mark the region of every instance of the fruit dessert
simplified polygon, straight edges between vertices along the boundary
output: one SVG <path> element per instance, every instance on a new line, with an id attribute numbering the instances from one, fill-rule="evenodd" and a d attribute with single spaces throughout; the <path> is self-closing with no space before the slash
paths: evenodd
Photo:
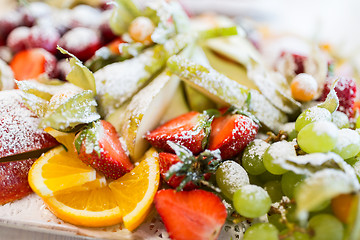
<path id="1" fill-rule="evenodd" d="M 46 208 L 32 211 L 50 211 L 55 221 L 77 227 L 79 233 L 89 236 L 115 239 L 120 231 L 129 238 L 156 239 L 306 239 L 360 239 L 360 161 L 360 121 L 355 70 L 352 76 L 340 71 L 344 60 L 323 43 L 312 43 L 305 52 L 282 50 L 271 60 L 264 54 L 271 45 L 270 37 L 264 33 L 262 39 L 255 41 L 247 28 L 224 16 L 212 15 L 189 16 L 178 1 L 149 1 L 139 6 L 130 0 L 118 0 L 96 6 L 74 5 L 64 9 L 37 2 L 19 8 L 0 20 L 1 31 L 0 92 L 0 148 L 1 210 L 34 191 L 28 198 L 38 196 Z M 148 234 L 142 227 L 146 225 L 155 230 Z"/>

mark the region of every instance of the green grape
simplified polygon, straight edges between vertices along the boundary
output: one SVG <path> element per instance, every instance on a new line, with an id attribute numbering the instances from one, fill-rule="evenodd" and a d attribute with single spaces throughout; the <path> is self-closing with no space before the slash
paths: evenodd
<path id="1" fill-rule="evenodd" d="M 300 183 L 305 179 L 305 175 L 298 175 L 291 171 L 288 171 L 290 172 L 286 172 L 283 176 L 282 174 L 281 185 L 282 192 L 291 199 L 294 197 L 294 190 L 299 183 Z"/>
<path id="2" fill-rule="evenodd" d="M 281 231 L 285 229 L 286 229 L 286 225 L 281 221 L 281 214 L 271 214 L 273 215 L 269 215 L 268 218 L 269 223 L 270 223 L 276 227 L 279 231 Z"/>
<path id="3" fill-rule="evenodd" d="M 337 218 L 332 215 L 328 214 L 318 214 L 310 219 L 308 225 L 309 230 L 313 232 L 314 234 L 311 239 L 314 240 L 342 240 L 343 238 L 344 232 L 344 228 L 342 224 Z"/>
<path id="4" fill-rule="evenodd" d="M 297 231 L 293 232 L 289 232 L 288 228 L 280 233 L 281 236 L 283 236 L 285 237 L 281 239 L 288 240 L 310 240 L 310 235 L 304 232 L 299 232 Z"/>
<path id="5" fill-rule="evenodd" d="M 253 175 L 249 174 L 250 185 L 251 184 L 261 186 L 263 185 L 263 182 L 260 180 L 259 175 Z"/>
<path id="6" fill-rule="evenodd" d="M 266 191 L 262 188 L 258 186 L 254 185 L 246 185 L 241 187 L 234 193 L 233 198 L 233 204 L 237 212 L 243 216 L 249 218 L 254 218 L 262 216 L 269 211 L 271 205 L 271 201 L 270 197 Z"/>
<path id="7" fill-rule="evenodd" d="M 280 141 L 272 144 L 265 152 L 263 158 L 263 162 L 266 169 L 268 171 L 273 174 L 278 175 L 284 174 L 287 170 L 282 168 L 278 163 L 275 163 L 276 160 L 281 158 L 293 156 L 297 156 L 296 155 L 295 149 L 292 143 L 285 141 Z"/>
<path id="8" fill-rule="evenodd" d="M 284 124 L 281 129 L 282 130 L 283 130 L 287 135 L 288 136 L 287 141 L 291 141 L 297 137 L 297 131 L 295 129 L 295 122 L 290 122 L 285 124 Z"/>
<path id="9" fill-rule="evenodd" d="M 298 223 L 298 219 L 296 209 L 296 205 L 293 203 L 289 204 L 286 208 L 286 218 L 289 222 Z"/>
<path id="10" fill-rule="evenodd" d="M 252 174 L 253 175 L 258 175 L 266 171 L 266 170 L 263 163 L 263 157 L 264 153 L 266 150 L 270 145 L 270 144 L 260 139 L 256 139 L 250 143 L 244 150 L 242 158 L 242 165 L 248 173 Z"/>
<path id="11" fill-rule="evenodd" d="M 350 123 L 349 119 L 345 113 L 338 111 L 336 111 L 332 113 L 332 119 L 331 121 L 340 129 L 345 128 L 349 128 L 350 124 Z"/>
<path id="12" fill-rule="evenodd" d="M 222 192 L 228 199 L 232 199 L 234 194 L 238 189 L 244 185 L 248 185 L 249 183 L 249 178 L 246 171 L 245 170 L 242 166 L 234 161 L 230 160 L 227 160 L 222 163 L 218 168 L 215 174 L 216 178 L 216 182 L 218 186 Z"/>
<path id="13" fill-rule="evenodd" d="M 350 129 L 341 129 L 337 132 L 339 132 L 338 137 L 338 139 L 334 148 L 332 151 L 340 155 L 343 159 L 347 159 L 356 156 L 360 151 L 360 136 L 357 132 L 357 131 Z"/>
<path id="14" fill-rule="evenodd" d="M 269 223 L 256 223 L 247 229 L 244 235 L 243 240 L 278 240 L 278 236 L 279 232 L 275 226 Z"/>
<path id="15" fill-rule="evenodd" d="M 338 129 L 334 123 L 327 121 L 318 121 L 309 124 L 302 129 L 299 133 L 297 139 L 298 144 L 302 150 L 306 152 L 306 153 L 325 152 L 331 151 L 335 146 L 337 141 L 338 135 Z"/>
<path id="16" fill-rule="evenodd" d="M 281 185 L 280 181 L 276 180 L 272 181 L 270 181 L 264 184 L 263 188 L 267 191 L 272 201 L 273 202 L 277 202 L 281 200 L 283 195 L 283 193 L 281 189 Z"/>
<path id="17" fill-rule="evenodd" d="M 265 172 L 259 175 L 257 175 L 259 180 L 264 184 L 265 183 L 269 181 L 277 180 L 281 180 L 281 175 L 275 175 L 267 171 L 265 171 Z"/>
<path id="18" fill-rule="evenodd" d="M 356 121 L 356 129 L 360 128 L 360 117 L 359 115 Z"/>
<path id="19" fill-rule="evenodd" d="M 331 121 L 331 113 L 327 109 L 314 106 L 306 110 L 300 114 L 296 120 L 295 125 L 295 130 L 298 132 L 304 127 L 310 123 L 321 120 L 326 120 Z"/>

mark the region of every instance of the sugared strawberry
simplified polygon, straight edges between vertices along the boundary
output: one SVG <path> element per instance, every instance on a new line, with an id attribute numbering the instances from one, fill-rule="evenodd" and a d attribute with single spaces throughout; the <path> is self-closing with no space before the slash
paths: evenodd
<path id="1" fill-rule="evenodd" d="M 29 170 L 35 159 L 27 159 L 29 160 L 24 160 L 5 162 L 0 162 L 0 205 L 7 204 L 5 203 L 11 202 L 24 197 L 33 192 L 32 191 L 28 183 L 28 174 Z"/>
<path id="2" fill-rule="evenodd" d="M 238 114 L 232 115 L 226 115 L 215 118 L 212 123 L 211 128 L 212 128 L 209 140 L 208 149 L 213 150 L 219 149 L 223 160 L 229 159 L 239 154 L 255 137 L 258 132 L 259 126 L 250 118 L 246 116 Z"/>
<path id="3" fill-rule="evenodd" d="M 78 58 L 83 61 L 85 61 L 92 57 L 95 53 L 101 46 L 100 38 L 95 30 L 87 28 L 81 27 L 77 27 L 67 32 L 60 38 L 59 42 L 59 46 L 60 46 L 76 56 Z"/>
<path id="4" fill-rule="evenodd" d="M 338 111 L 340 111 L 346 114 L 349 118 L 353 118 L 354 109 L 354 104 L 356 96 L 356 85 L 355 81 L 351 78 L 340 77 L 334 89 L 339 99 L 339 106 Z M 332 84 L 336 78 L 329 78 L 325 83 L 323 91 L 321 96 L 319 100 L 323 102 L 330 91 L 330 89 Z"/>
<path id="5" fill-rule="evenodd" d="M 159 152 L 159 157 L 160 173 L 162 178 L 169 186 L 173 188 L 177 188 L 186 176 L 177 176 L 175 175 L 171 176 L 167 181 L 166 174 L 169 170 L 171 166 L 179 162 L 180 162 L 180 160 L 176 154 L 161 152 L 160 154 Z M 191 182 L 189 182 L 185 185 L 184 190 L 189 190 L 197 188 L 197 186 Z"/>
<path id="6" fill-rule="evenodd" d="M 182 191 L 178 192 L 169 189 L 158 191 L 154 200 L 155 206 L 162 219 L 171 239 L 176 240 L 187 240 L 191 239 L 202 240 L 206 240 L 217 239 L 223 224 L 224 224 L 227 216 L 226 208 L 222 203 L 219 197 L 212 193 L 202 190 Z"/>
<path id="7" fill-rule="evenodd" d="M 207 137 L 204 130 L 207 121 L 209 117 L 205 114 L 201 114 L 198 112 L 193 111 L 175 118 L 162 125 L 154 130 L 150 132 L 146 135 L 146 139 L 150 142 L 152 146 L 163 150 L 167 152 L 175 152 L 166 142 L 169 141 L 177 143 L 185 147 L 190 150 L 193 154 L 197 154 L 201 152 L 204 148 L 204 144 L 203 144 Z"/>
<path id="8" fill-rule="evenodd" d="M 110 10 L 103 12 L 102 21 L 99 27 L 100 34 L 102 38 L 103 43 L 108 43 L 112 41 L 118 37 L 111 29 L 109 24 L 112 11 L 113 10 Z"/>
<path id="9" fill-rule="evenodd" d="M 132 163 L 131 163 L 122 146 L 117 133 L 112 124 L 104 120 L 100 120 L 92 123 L 85 129 L 78 134 L 75 139 L 74 144 L 81 160 L 95 169 L 101 172 L 107 177 L 113 179 L 117 179 L 134 168 Z"/>
<path id="10" fill-rule="evenodd" d="M 29 40 L 30 32 L 30 28 L 23 26 L 22 26 L 14 29 L 8 36 L 7 41 L 7 45 L 11 50 L 14 53 L 27 49 L 29 46 Z"/>
<path id="11" fill-rule="evenodd" d="M 57 71 L 56 67 L 57 63 L 57 59 L 50 53 L 44 49 L 39 48 L 30 49 L 24 50 L 19 52 L 15 55 L 10 63 L 10 67 L 13 69 L 15 79 L 18 80 L 35 79 L 43 73 L 47 73 L 51 77 L 57 76 Z"/>
<path id="12" fill-rule="evenodd" d="M 58 31 L 55 28 L 51 27 L 45 27 L 35 26 L 30 29 L 29 40 L 29 47 L 32 48 L 42 48 L 53 54 L 55 54 L 57 50 L 56 48 L 59 40 L 60 39 L 60 35 Z"/>

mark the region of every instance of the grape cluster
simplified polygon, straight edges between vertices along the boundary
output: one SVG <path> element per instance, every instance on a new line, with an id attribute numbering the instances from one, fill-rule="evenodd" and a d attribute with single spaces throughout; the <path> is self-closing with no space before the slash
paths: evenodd
<path id="1" fill-rule="evenodd" d="M 286 129 L 291 136 L 286 139 L 255 139 L 243 150 L 240 163 L 233 161 L 225 161 L 216 173 L 217 184 L 227 200 L 231 200 L 235 212 L 241 217 L 252 219 L 267 216 L 268 222 L 264 223 L 255 223 L 244 233 L 244 240 L 263 239 L 279 239 L 298 240 L 313 239 L 318 240 L 323 239 L 336 240 L 344 238 L 346 225 L 349 223 L 350 207 L 355 198 L 353 194 L 345 194 L 327 200 L 311 211 L 310 217 L 306 223 L 300 221 L 297 210 L 296 193 L 308 176 L 304 174 L 298 174 L 283 167 L 279 159 L 290 158 L 315 153 L 325 153 L 332 152 L 337 154 L 356 169 L 360 164 L 358 157 L 360 150 L 360 135 L 358 131 L 350 128 L 351 124 L 347 115 L 326 106 L 332 106 L 324 104 L 309 108 L 300 114 L 293 125 L 293 129 Z M 236 181 L 236 179 L 246 179 L 250 182 L 244 181 Z"/>

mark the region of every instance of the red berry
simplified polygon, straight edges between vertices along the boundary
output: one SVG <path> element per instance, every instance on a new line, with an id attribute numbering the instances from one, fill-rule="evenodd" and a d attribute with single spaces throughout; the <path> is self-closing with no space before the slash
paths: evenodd
<path id="1" fill-rule="evenodd" d="M 35 79 L 43 73 L 47 73 L 51 77 L 57 76 L 57 68 L 56 70 L 57 61 L 55 57 L 44 49 L 40 48 L 35 48 L 33 49 L 29 49 L 22 51 L 18 52 L 13 58 L 10 63 L 10 67 L 13 69 L 15 79 L 20 80 Z"/>
<path id="2" fill-rule="evenodd" d="M 250 118 L 243 115 L 236 114 L 234 115 L 227 115 L 215 118 L 212 123 L 212 128 L 209 140 L 208 148 L 212 150 L 220 149 L 222 159 L 226 160 L 236 156 L 253 140 L 254 140 L 259 128 L 257 124 Z"/>
<path id="3" fill-rule="evenodd" d="M 178 176 L 174 175 L 168 180 L 166 180 L 166 174 L 169 170 L 171 166 L 179 162 L 180 162 L 180 160 L 176 154 L 162 152 L 160 153 L 159 154 L 159 160 L 160 172 L 161 176 L 166 183 L 171 187 L 173 188 L 177 188 L 180 184 L 184 178 L 184 176 Z M 197 188 L 197 186 L 191 182 L 189 182 L 185 185 L 184 190 L 189 190 Z"/>
<path id="4" fill-rule="evenodd" d="M 14 53 L 27 49 L 29 45 L 30 28 L 23 26 L 22 26 L 14 29 L 8 36 L 7 41 L 7 45 L 11 50 Z"/>
<path id="5" fill-rule="evenodd" d="M 217 239 L 222 227 L 225 222 L 227 215 L 226 209 L 219 197 L 212 193 L 202 190 L 198 190 L 175 192 L 177 191 L 169 189 L 158 191 L 154 200 L 155 206 L 162 219 L 171 239 L 176 240 L 190 240 L 188 239 L 204 240 Z"/>
<path id="6" fill-rule="evenodd" d="M 305 61 L 307 60 L 307 56 L 301 55 L 296 53 L 292 53 L 283 51 L 280 56 L 282 58 L 292 60 L 292 61 L 294 64 L 294 71 L 295 75 L 306 72 L 305 71 Z"/>
<path id="7" fill-rule="evenodd" d="M 174 153 L 173 149 L 167 144 L 167 141 L 171 141 L 179 144 L 189 149 L 195 155 L 199 153 L 203 150 L 202 143 L 206 135 L 202 128 L 200 131 L 197 130 L 202 116 L 199 112 L 192 111 L 173 119 L 157 128 L 146 135 L 146 139 L 150 142 L 152 146 L 161 149 L 165 151 Z"/>
<path id="8" fill-rule="evenodd" d="M 52 27 L 46 27 L 35 26 L 30 29 L 29 43 L 29 47 L 32 48 L 42 48 L 53 54 L 55 54 L 57 50 L 57 45 L 60 38 L 60 35 L 56 29 Z"/>
<path id="9" fill-rule="evenodd" d="M 59 41 L 60 46 L 76 56 L 78 58 L 83 61 L 85 61 L 92 57 L 95 53 L 101 46 L 100 39 L 96 31 L 88 28 L 78 27 L 69 31 L 63 35 Z"/>
<path id="10" fill-rule="evenodd" d="M 340 111 L 346 114 L 349 118 L 353 118 L 354 109 L 354 104 L 356 96 L 356 82 L 351 78 L 340 77 L 334 89 L 339 99 L 339 106 L 338 111 Z M 325 83 L 323 91 L 321 96 L 319 100 L 324 101 L 330 91 L 331 86 L 333 82 L 336 78 L 329 78 Z"/>
<path id="11" fill-rule="evenodd" d="M 122 146 L 117 133 L 112 124 L 104 120 L 101 120 L 92 124 L 91 127 L 82 131 L 76 136 L 74 144 L 81 160 L 95 169 L 103 173 L 107 178 L 118 179 L 126 173 L 131 171 L 134 167 L 129 158 L 126 154 Z"/>
<path id="12" fill-rule="evenodd" d="M 22 17 L 20 13 L 16 11 L 11 11 L 4 15 L 0 18 L 0 42 L 6 43 L 7 38 L 10 32 L 17 27 L 21 25 L 22 21 Z"/>
<path id="13" fill-rule="evenodd" d="M 28 174 L 29 170 L 33 163 L 34 163 L 35 159 L 28 159 L 26 160 L 22 160 L 6 162 L 0 162 L 0 205 L 7 204 L 5 203 L 11 202 L 24 197 L 33 192 L 30 187 L 28 183 Z"/>
<path id="14" fill-rule="evenodd" d="M 110 42 L 114 40 L 118 37 L 111 29 L 109 23 L 110 17 L 112 12 L 113 11 L 109 10 L 103 13 L 102 21 L 99 27 L 99 29 L 102 39 L 105 44 Z"/>

